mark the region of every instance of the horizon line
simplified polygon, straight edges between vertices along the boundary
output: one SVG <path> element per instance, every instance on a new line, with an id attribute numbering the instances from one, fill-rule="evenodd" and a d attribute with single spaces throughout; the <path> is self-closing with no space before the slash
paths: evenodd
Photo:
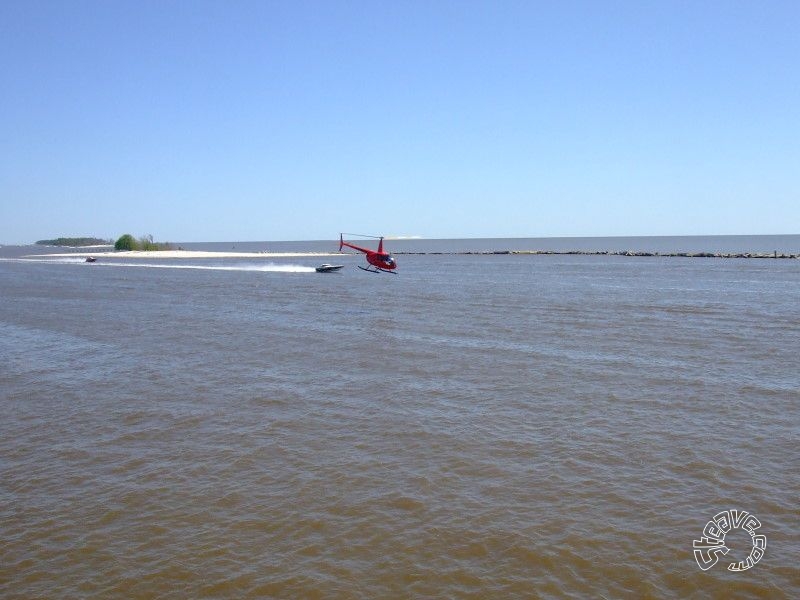
<path id="1" fill-rule="evenodd" d="M 614 239 L 637 238 L 698 238 L 721 237 L 761 237 L 800 236 L 800 233 L 751 233 L 749 234 L 669 234 L 647 235 L 640 234 L 626 235 L 558 235 L 536 236 L 478 236 L 456 237 L 427 237 L 419 235 L 391 235 L 383 236 L 386 241 L 420 241 L 443 240 L 489 240 L 548 239 Z M 182 244 L 207 243 L 253 243 L 276 242 L 318 242 L 334 240 L 336 238 L 298 239 L 230 240 L 184 240 L 177 242 L 166 240 L 160 243 Z M 20 243 L 10 243 L 0 242 L 0 246 L 36 246 L 36 242 Z M 58 236 L 62 237 L 93 237 L 91 236 Z"/>

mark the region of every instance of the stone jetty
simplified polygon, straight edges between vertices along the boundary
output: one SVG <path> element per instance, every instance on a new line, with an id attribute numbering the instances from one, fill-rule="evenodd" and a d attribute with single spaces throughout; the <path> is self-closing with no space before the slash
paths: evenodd
<path id="1" fill-rule="evenodd" d="M 714 258 L 763 259 L 799 259 L 800 255 L 796 253 L 790 254 L 774 252 L 770 253 L 722 253 L 700 252 L 657 252 L 635 251 L 596 251 L 574 250 L 563 251 L 547 250 L 495 250 L 491 251 L 454 251 L 414 252 L 394 251 L 394 255 L 570 255 L 603 256 L 648 257 Z"/>

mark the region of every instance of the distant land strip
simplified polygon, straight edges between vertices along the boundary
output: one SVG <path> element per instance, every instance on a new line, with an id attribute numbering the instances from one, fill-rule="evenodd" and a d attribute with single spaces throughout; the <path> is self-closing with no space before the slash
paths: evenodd
<path id="1" fill-rule="evenodd" d="M 55 246 L 76 247 L 104 245 L 109 245 L 113 244 L 113 240 L 106 240 L 94 237 L 58 237 L 60 238 L 45 240 L 39 240 L 34 243 L 37 245 Z"/>
<path id="2" fill-rule="evenodd" d="M 768 253 L 722 253 L 700 252 L 657 252 L 635 251 L 595 251 L 573 250 L 566 251 L 550 250 L 496 250 L 494 251 L 446 251 L 416 252 L 396 251 L 392 254 L 401 255 L 580 255 L 593 256 L 600 255 L 638 257 L 670 257 L 703 258 L 790 259 L 800 258 L 800 254 L 790 254 L 774 252 Z"/>
<path id="3" fill-rule="evenodd" d="M 800 259 L 800 253 L 780 253 L 776 251 L 769 253 L 740 252 L 736 253 L 617 251 L 560 250 L 499 250 L 465 251 L 393 251 L 394 255 L 481 255 L 485 256 L 498 255 L 572 255 L 595 256 L 657 257 L 765 259 Z M 240 252 L 218 251 L 159 250 L 147 251 L 140 250 L 132 251 L 105 251 L 91 252 L 75 249 L 68 253 L 28 254 L 24 258 L 95 257 L 127 259 L 142 258 L 167 258 L 171 259 L 192 258 L 264 258 L 315 257 L 340 256 L 358 256 L 351 252 Z"/>

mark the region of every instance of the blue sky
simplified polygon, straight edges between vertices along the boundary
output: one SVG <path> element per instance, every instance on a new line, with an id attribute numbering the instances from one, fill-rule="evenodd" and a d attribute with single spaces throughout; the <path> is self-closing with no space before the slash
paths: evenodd
<path id="1" fill-rule="evenodd" d="M 0 4 L 0 243 L 26 243 L 53 236 L 144 234 L 171 241 L 334 239 L 340 231 L 432 237 L 503 237 L 800 233 L 800 2 L 599 2 L 339 2 L 5 1 Z"/>

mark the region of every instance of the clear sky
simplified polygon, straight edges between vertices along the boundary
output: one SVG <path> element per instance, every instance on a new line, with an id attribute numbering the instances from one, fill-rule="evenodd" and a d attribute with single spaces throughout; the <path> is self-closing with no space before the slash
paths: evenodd
<path id="1" fill-rule="evenodd" d="M 3 0 L 0 4 L 0 243 L 29 243 L 41 238 L 87 235 L 115 238 L 125 232 L 172 242 L 311 239 L 334 239 L 340 231 L 432 237 L 503 237 L 800 233 L 800 1 L 712 1 L 403 1 L 75 1 Z"/>

